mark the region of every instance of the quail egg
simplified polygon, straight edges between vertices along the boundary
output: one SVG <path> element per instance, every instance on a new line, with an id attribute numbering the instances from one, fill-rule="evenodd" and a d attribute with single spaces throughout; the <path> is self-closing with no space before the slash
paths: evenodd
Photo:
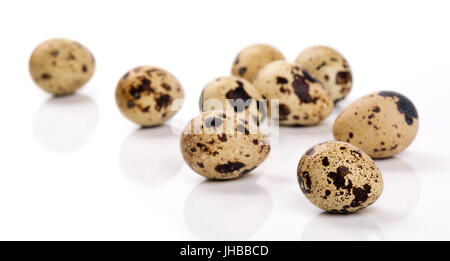
<path id="1" fill-rule="evenodd" d="M 252 82 L 259 70 L 267 64 L 274 61 L 279 60 L 284 60 L 285 58 L 283 54 L 276 48 L 266 44 L 255 44 L 247 47 L 237 54 L 233 64 L 231 73 L 236 76 L 244 78 L 250 82 Z"/>
<path id="2" fill-rule="evenodd" d="M 202 111 L 215 110 L 225 110 L 239 114 L 239 117 L 245 119 L 252 120 L 257 124 L 266 119 L 266 105 L 264 101 L 262 101 L 262 97 L 251 83 L 244 79 L 233 76 L 224 76 L 216 79 L 207 84 L 203 90 L 200 99 L 200 108 Z"/>
<path id="3" fill-rule="evenodd" d="M 269 102 L 269 107 L 273 107 L 272 102 L 277 99 L 279 100 L 279 121 L 281 125 L 313 125 L 317 124 L 328 116 L 332 112 L 333 106 L 332 100 L 328 93 L 321 83 L 311 76 L 307 70 L 297 65 L 292 64 L 286 61 L 276 61 L 266 65 L 262 70 L 260 70 L 253 83 L 258 92 Z M 271 118 L 276 116 L 271 111 Z"/>
<path id="4" fill-rule="evenodd" d="M 39 87 L 50 93 L 57 95 L 64 95 L 73 93 L 89 81 L 95 70 L 95 60 L 91 52 L 85 47 L 79 43 L 68 39 L 57 38 L 45 41 L 35 48 L 31 55 L 29 62 L 29 70 L 33 80 Z"/>
<path id="5" fill-rule="evenodd" d="M 219 179 L 221 180 L 238 178 L 250 172 L 262 163 L 267 157 L 270 150 L 270 146 L 266 135 L 262 134 L 259 129 L 252 121 L 248 121 L 244 119 L 238 119 L 237 114 L 233 114 L 223 111 L 209 111 L 203 113 L 190 121 L 184 130 L 181 136 L 181 151 L 184 159 L 189 166 L 197 173 L 209 179 Z"/>
<path id="6" fill-rule="evenodd" d="M 341 100 L 347 96 L 352 87 L 352 75 L 349 64 L 343 56 L 337 51 L 331 48 L 323 46 L 313 46 L 300 53 L 295 62 L 305 68 L 316 78 L 321 81 L 329 93 L 334 102 Z"/>
<path id="7" fill-rule="evenodd" d="M 419 120 L 417 111 L 413 103 L 405 96 L 399 93 L 391 91 L 379 91 L 367 95 L 357 100 L 344 109 L 337 118 L 333 127 L 333 134 L 335 139 L 348 142 L 360 148 L 373 158 L 384 158 L 392 156 L 406 149 L 412 143 L 418 132 Z"/>
<path id="8" fill-rule="evenodd" d="M 374 203 L 380 196 L 383 190 L 383 178 L 378 168 L 370 157 L 361 150 L 350 144 L 338 141 L 330 141 L 318 144 L 307 150 L 301 159 L 298 165 L 297 174 L 298 180 L 301 190 L 308 200 L 318 207 L 326 211 L 334 213 L 345 213 L 354 212 L 364 208 Z"/>
<path id="9" fill-rule="evenodd" d="M 116 101 L 120 110 L 125 117 L 139 125 L 146 127 L 160 125 L 173 116 L 179 108 L 173 108 L 172 105 L 176 100 L 180 100 L 184 98 L 184 92 L 182 86 L 174 76 L 165 70 L 151 66 L 141 66 L 128 71 L 119 81 L 116 88 Z"/>

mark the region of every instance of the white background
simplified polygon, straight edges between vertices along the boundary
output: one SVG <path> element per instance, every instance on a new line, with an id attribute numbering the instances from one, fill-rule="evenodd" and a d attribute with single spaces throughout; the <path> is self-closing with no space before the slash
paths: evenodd
<path id="1" fill-rule="evenodd" d="M 385 240 L 450 240 L 450 177 L 449 168 L 450 38 L 450 7 L 447 1 L 180 1 L 0 1 L 0 120 L 0 240 L 195 240 L 208 239 L 253 240 L 304 240 L 327 239 Z M 115 105 L 114 92 L 117 81 L 129 68 L 145 64 L 159 66 L 173 73 L 182 83 L 187 94 L 183 110 L 172 120 L 182 125 L 198 113 L 197 104 L 202 87 L 216 77 L 229 74 L 235 54 L 247 45 L 259 42 L 274 45 L 291 61 L 305 48 L 315 44 L 329 45 L 343 53 L 353 69 L 354 89 L 329 118 L 314 128 L 282 128 L 280 142 L 274 146 L 268 159 L 250 175 L 238 180 L 226 182 L 208 182 L 188 168 L 181 158 L 178 146 L 179 137 L 171 133 L 168 126 L 144 130 L 123 118 Z M 384 176 L 385 190 L 381 198 L 370 208 L 353 215 L 329 215 L 312 206 L 301 193 L 296 180 L 296 166 L 303 152 L 312 145 L 332 138 L 331 130 L 334 119 L 343 107 L 364 94 L 381 89 L 398 91 L 408 96 L 416 105 L 420 118 L 420 129 L 415 142 L 404 152 L 390 159 L 376 161 Z M 93 52 L 97 61 L 97 69 L 91 81 L 74 96 L 56 99 L 39 89 L 30 79 L 27 62 L 32 51 L 40 42 L 52 37 L 66 37 L 81 42 Z"/>

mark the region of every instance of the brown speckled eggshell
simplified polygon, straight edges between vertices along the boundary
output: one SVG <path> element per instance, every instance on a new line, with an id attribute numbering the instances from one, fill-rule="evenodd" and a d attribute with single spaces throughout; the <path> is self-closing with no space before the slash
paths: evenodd
<path id="1" fill-rule="evenodd" d="M 197 173 L 209 179 L 217 179 L 221 180 L 234 179 L 242 176 L 250 172 L 262 163 L 268 156 L 270 149 L 267 137 L 259 131 L 258 127 L 250 121 L 237 118 L 237 114 L 232 114 L 222 111 L 210 111 L 205 112 L 193 119 L 188 123 L 181 136 L 181 151 L 184 159 L 189 166 Z"/>
<path id="2" fill-rule="evenodd" d="M 269 110 L 272 99 L 279 99 L 279 121 L 281 125 L 313 125 L 317 124 L 328 116 L 332 111 L 333 107 L 333 103 L 328 93 L 321 83 L 311 76 L 308 71 L 297 65 L 292 64 L 286 61 L 275 61 L 265 66 L 257 75 L 253 84 L 262 96 L 269 100 Z"/>
<path id="3" fill-rule="evenodd" d="M 352 75 L 350 67 L 346 59 L 337 51 L 331 48 L 323 46 L 314 46 L 305 50 L 297 57 L 295 62 L 305 68 L 315 77 L 322 82 L 332 98 L 334 102 L 338 102 L 346 97 L 352 88 Z"/>
<path id="4" fill-rule="evenodd" d="M 46 91 L 56 95 L 62 95 L 71 94 L 88 82 L 95 70 L 95 59 L 89 50 L 79 43 L 68 39 L 57 38 L 45 41 L 35 48 L 31 56 L 29 62 L 29 70 L 33 80 L 40 87 Z"/>
<path id="5" fill-rule="evenodd" d="M 298 182 L 303 193 L 314 205 L 326 211 L 334 213 L 345 213 L 354 212 L 364 208 L 374 203 L 380 196 L 383 190 L 383 182 L 382 175 L 372 159 L 361 150 L 350 144 L 337 141 L 330 141 L 318 144 L 306 151 L 299 163 L 297 171 Z"/>
<path id="6" fill-rule="evenodd" d="M 174 76 L 165 70 L 151 66 L 141 66 L 128 71 L 120 80 L 116 88 L 116 101 L 119 108 L 123 115 L 130 120 L 142 126 L 155 126 L 163 123 L 174 115 L 177 111 L 171 107 L 175 100 L 184 98 L 184 92 L 182 86 Z"/>
<path id="7" fill-rule="evenodd" d="M 355 101 L 342 111 L 335 121 L 333 128 L 333 134 L 335 139 L 348 142 L 360 148 L 373 158 L 384 158 L 392 156 L 406 149 L 412 142 L 417 134 L 419 123 L 418 114 L 414 105 L 408 98 L 401 94 L 390 91 L 381 91 L 369 94 Z"/>
<path id="8" fill-rule="evenodd" d="M 205 106 L 210 99 L 216 99 L 220 101 L 222 105 L 221 110 L 226 110 L 240 114 L 239 117 L 252 121 L 257 124 L 261 121 L 265 120 L 267 116 L 267 109 L 264 103 L 261 103 L 262 97 L 253 85 L 245 79 L 232 76 L 224 76 L 216 79 L 207 84 L 203 90 L 200 99 L 201 103 L 200 105 L 202 111 L 211 110 L 218 110 L 218 108 L 213 108 L 210 106 Z M 228 101 L 233 99 L 234 104 Z M 248 104 L 247 104 L 248 100 L 252 101 Z M 244 107 L 244 102 L 247 106 Z M 240 99 L 243 101 L 236 101 Z M 232 106 L 237 104 L 239 106 Z"/>
<path id="9" fill-rule="evenodd" d="M 254 79 L 259 70 L 269 63 L 278 60 L 284 60 L 285 58 L 283 54 L 279 50 L 272 46 L 265 44 L 255 44 L 247 47 L 238 53 L 234 61 L 231 72 L 235 76 L 244 78 L 250 82 L 253 82 Z"/>

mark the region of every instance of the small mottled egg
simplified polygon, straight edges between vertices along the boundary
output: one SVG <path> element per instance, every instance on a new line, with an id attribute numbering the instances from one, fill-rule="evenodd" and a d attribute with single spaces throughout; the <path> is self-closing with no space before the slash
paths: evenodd
<path id="1" fill-rule="evenodd" d="M 176 100 L 182 101 L 177 105 L 181 107 L 184 96 L 184 92 L 182 86 L 174 76 L 165 70 L 151 66 L 141 66 L 128 71 L 119 81 L 116 88 L 116 101 L 119 108 L 123 115 L 130 120 L 142 126 L 155 126 L 163 123 L 174 115 L 180 108 L 171 107 Z"/>
<path id="2" fill-rule="evenodd" d="M 236 76 L 244 78 L 250 82 L 253 82 L 254 78 L 260 69 L 269 63 L 278 60 L 284 60 L 285 58 L 283 54 L 277 49 L 269 45 L 263 44 L 255 44 L 247 47 L 239 52 L 235 59 L 233 64 L 231 73 Z"/>
<path id="3" fill-rule="evenodd" d="M 298 180 L 301 190 L 308 200 L 318 207 L 326 211 L 334 213 L 345 213 L 354 212 L 364 208 L 374 203 L 380 196 L 383 190 L 383 178 L 378 168 L 370 157 L 361 150 L 350 144 L 338 141 L 330 141 L 318 144 L 307 150 L 301 159 L 298 165 L 297 174 Z"/>
<path id="4" fill-rule="evenodd" d="M 349 64 L 341 54 L 335 50 L 331 48 L 323 46 L 313 46 L 300 53 L 295 62 L 305 68 L 316 78 L 321 81 L 330 94 L 330 95 L 334 102 L 338 102 L 346 97 L 352 88 L 352 75 Z"/>
<path id="5" fill-rule="evenodd" d="M 417 134 L 419 123 L 418 113 L 414 105 L 408 98 L 401 94 L 391 91 L 379 91 L 367 95 L 355 101 L 342 111 L 335 121 L 333 128 L 333 134 L 335 139 L 348 142 L 360 148 L 373 158 L 384 158 L 392 156 L 406 149 L 412 142 Z"/>
<path id="6" fill-rule="evenodd" d="M 269 103 L 269 107 L 272 107 L 273 99 L 279 99 L 279 121 L 281 125 L 313 125 L 317 124 L 328 116 L 332 112 L 333 106 L 332 100 L 328 93 L 321 83 L 311 76 L 307 70 L 297 65 L 292 64 L 286 61 L 276 61 L 266 65 L 258 74 L 253 84 L 258 91 Z M 272 111 L 270 117 L 276 117 Z"/>
<path id="7" fill-rule="evenodd" d="M 46 91 L 56 95 L 64 95 L 73 93 L 89 81 L 95 70 L 95 60 L 91 52 L 85 47 L 79 43 L 72 40 L 57 38 L 45 41 L 35 48 L 31 55 L 29 62 L 29 70 L 33 80 L 37 85 Z"/>
<path id="8" fill-rule="evenodd" d="M 181 151 L 184 159 L 189 166 L 197 173 L 209 179 L 218 179 L 222 180 L 238 178 L 250 172 L 262 163 L 267 157 L 270 150 L 270 146 L 267 138 L 252 121 L 247 121 L 243 119 L 238 119 L 237 114 L 233 114 L 223 111 L 209 111 L 203 113 L 190 121 L 185 128 L 181 136 Z"/>
<path id="9" fill-rule="evenodd" d="M 233 76 L 224 76 L 216 79 L 207 84 L 203 90 L 200 99 L 200 108 L 202 111 L 215 110 L 225 110 L 239 114 L 240 117 L 249 120 L 253 120 L 254 123 L 259 124 L 259 122 L 266 119 L 266 108 L 265 103 L 262 102 L 262 97 L 251 83 L 244 79 Z M 215 103 L 220 101 L 221 108 L 216 108 Z"/>

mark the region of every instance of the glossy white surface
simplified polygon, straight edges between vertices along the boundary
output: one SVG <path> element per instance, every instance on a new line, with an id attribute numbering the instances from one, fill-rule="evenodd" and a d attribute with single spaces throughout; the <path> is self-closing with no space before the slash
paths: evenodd
<path id="1" fill-rule="evenodd" d="M 1 41 L 0 48 L 1 101 L 0 106 L 0 240 L 193 240 L 212 239 L 235 240 L 352 240 L 419 240 L 450 239 L 449 183 L 449 136 L 450 67 L 449 4 L 445 2 L 378 1 L 372 5 L 361 1 L 315 1 L 311 4 L 294 1 L 232 1 L 72 1 L 1 1 L 0 6 Z M 128 69 L 141 64 L 157 65 L 175 74 L 185 88 L 186 100 L 183 110 L 171 121 L 181 127 L 198 112 L 198 98 L 203 86 L 216 77 L 229 74 L 234 57 L 241 48 L 256 42 L 264 42 L 277 46 L 291 62 L 301 50 L 313 44 L 324 44 L 337 48 L 346 56 L 353 70 L 354 88 L 349 97 L 339 105 L 328 119 L 318 126 L 306 128 L 281 128 L 279 143 L 274 146 L 268 159 L 251 174 L 242 179 L 226 182 L 206 181 L 186 166 L 178 149 L 179 137 L 171 133 L 169 124 L 159 128 L 140 129 L 121 115 L 115 104 L 114 91 L 117 81 Z M 296 180 L 297 164 L 304 151 L 314 144 L 332 138 L 331 126 L 339 111 L 352 101 L 367 93 L 382 89 L 395 90 L 406 95 L 416 104 L 421 122 L 418 136 L 409 149 L 393 158 L 375 161 L 384 174 L 385 190 L 379 201 L 360 213 L 345 216 L 326 214 L 311 205 L 301 193 Z M 34 85 L 28 73 L 28 58 L 36 45 L 50 37 L 65 37 L 75 39 L 90 48 L 97 60 L 97 69 L 91 81 L 75 96 L 54 99 Z"/>

